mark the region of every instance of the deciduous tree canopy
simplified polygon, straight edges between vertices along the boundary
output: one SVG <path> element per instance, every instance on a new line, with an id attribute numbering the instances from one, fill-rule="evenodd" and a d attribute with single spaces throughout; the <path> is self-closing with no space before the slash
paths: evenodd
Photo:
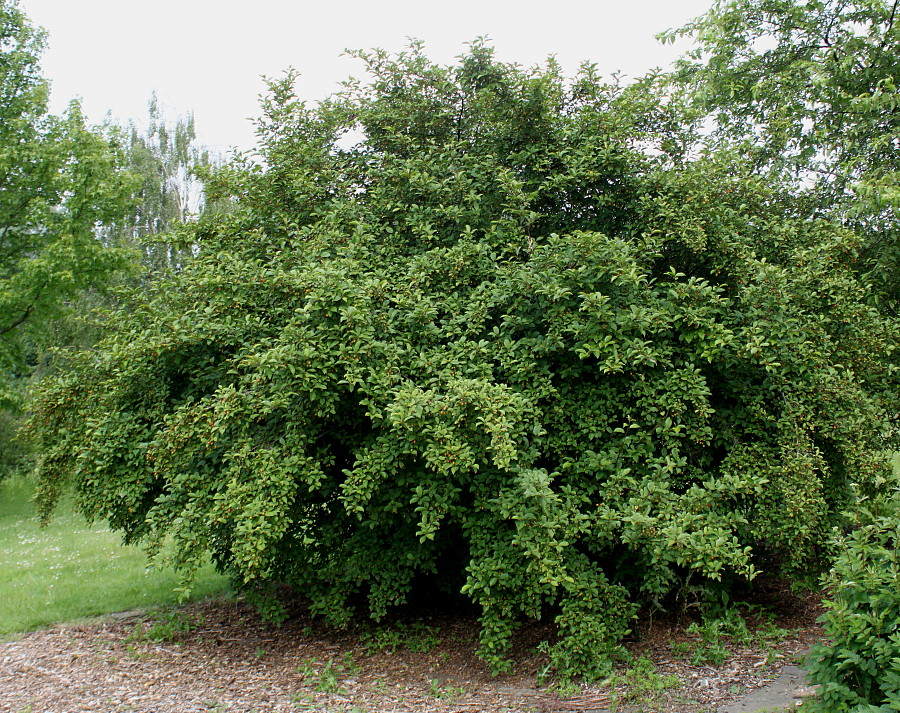
<path id="1" fill-rule="evenodd" d="M 554 659 L 562 673 L 597 675 L 607 666 L 638 605 L 659 606 L 678 597 L 722 593 L 763 569 L 804 577 L 824 566 L 829 532 L 855 504 L 892 477 L 885 452 L 891 443 L 897 323 L 870 306 L 854 267 L 861 240 L 849 229 L 801 211 L 783 186 L 727 154 L 688 158 L 694 139 L 678 109 L 650 79 L 627 88 L 603 83 L 590 65 L 568 81 L 553 64 L 531 72 L 495 61 L 490 49 L 477 42 L 455 67 L 437 66 L 416 45 L 403 55 L 362 54 L 371 76 L 317 107 L 306 107 L 293 94 L 294 75 L 272 83 L 259 126 L 261 161 L 236 161 L 219 172 L 208 188 L 231 208 L 190 228 L 201 253 L 180 272 L 154 284 L 146 304 L 121 317 L 100 350 L 76 358 L 72 371 L 45 384 L 29 429 L 41 441 L 41 505 L 48 514 L 62 487 L 72 486 L 81 509 L 153 548 L 172 538 L 175 562 L 189 573 L 207 553 L 242 585 L 287 582 L 310 597 L 314 610 L 340 625 L 360 606 L 377 619 L 421 589 L 459 591 L 483 610 L 481 654 L 495 669 L 503 668 L 509 637 L 523 616 L 554 616 L 561 635 Z"/>
<path id="2" fill-rule="evenodd" d="M 14 383 L 30 371 L 24 359 L 30 343 L 39 338 L 42 329 L 65 308 L 65 302 L 84 289 L 101 287 L 128 262 L 126 253 L 106 246 L 96 239 L 96 225 L 123 214 L 131 201 L 132 181 L 118 169 L 116 151 L 101 134 L 88 128 L 77 103 L 72 103 L 62 118 L 47 112 L 48 84 L 40 75 L 39 60 L 44 41 L 43 33 L 29 23 L 14 0 L 0 0 L 0 408 L 11 408 L 20 400 Z"/>
<path id="3" fill-rule="evenodd" d="M 845 223 L 865 238 L 858 268 L 877 290 L 872 294 L 888 299 L 894 311 L 900 294 L 900 185 L 900 119 L 897 84 L 900 73 L 900 5 L 896 0 L 730 0 L 717 2 L 707 14 L 678 31 L 664 34 L 668 39 L 680 33 L 693 36 L 698 49 L 683 59 L 675 78 L 686 87 L 690 101 L 712 117 L 719 136 L 740 144 L 751 156 L 756 170 L 770 170 L 797 177 L 807 190 L 814 211 Z"/>

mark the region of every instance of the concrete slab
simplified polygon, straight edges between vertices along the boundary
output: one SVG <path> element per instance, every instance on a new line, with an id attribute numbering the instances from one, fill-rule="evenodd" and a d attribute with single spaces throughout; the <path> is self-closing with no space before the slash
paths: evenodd
<path id="1" fill-rule="evenodd" d="M 779 677 L 770 683 L 756 690 L 749 692 L 739 700 L 718 709 L 718 713 L 773 713 L 792 710 L 799 706 L 803 699 L 815 693 L 814 689 L 809 687 L 806 681 L 806 671 L 794 665 L 784 666 Z"/>

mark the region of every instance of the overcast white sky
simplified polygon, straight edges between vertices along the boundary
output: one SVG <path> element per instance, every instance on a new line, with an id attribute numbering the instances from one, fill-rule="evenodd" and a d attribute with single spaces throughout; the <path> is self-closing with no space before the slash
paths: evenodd
<path id="1" fill-rule="evenodd" d="M 260 75 L 276 76 L 292 65 L 302 72 L 298 87 L 301 96 L 315 101 L 336 90 L 339 81 L 362 73 L 358 62 L 341 56 L 343 50 L 380 47 L 392 52 L 403 50 L 410 36 L 425 41 L 429 56 L 447 64 L 464 51 L 464 44 L 483 34 L 491 38 L 500 59 L 531 66 L 554 54 L 570 74 L 584 60 L 595 62 L 602 72 L 637 76 L 654 67 L 667 66 L 687 45 L 663 46 L 653 38 L 657 32 L 681 25 L 705 11 L 713 0 L 559 0 L 530 4 L 525 0 L 461 0 L 437 3 L 409 0 L 345 0 L 336 3 L 273 0 L 19 0 L 30 20 L 49 31 L 49 47 L 43 58 L 44 75 L 52 81 L 53 111 L 60 112 L 71 98 L 80 96 L 89 118 L 98 123 L 109 110 L 117 119 L 144 118 L 149 94 L 156 89 L 162 103 L 177 113 L 194 112 L 201 142 L 224 151 L 230 147 L 251 148 L 254 141 L 250 118 L 258 114 L 258 97 L 265 89 Z"/>

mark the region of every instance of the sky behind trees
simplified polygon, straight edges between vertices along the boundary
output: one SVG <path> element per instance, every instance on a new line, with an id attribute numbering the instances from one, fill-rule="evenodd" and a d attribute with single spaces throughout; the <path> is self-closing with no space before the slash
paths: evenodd
<path id="1" fill-rule="evenodd" d="M 106 0 L 22 0 L 22 7 L 31 20 L 49 31 L 49 45 L 43 60 L 44 75 L 52 81 L 52 109 L 59 113 L 72 97 L 81 97 L 88 117 L 98 123 L 109 110 L 116 119 L 144 118 L 151 91 L 157 90 L 162 104 L 180 113 L 194 110 L 200 142 L 225 152 L 232 146 L 247 149 L 255 143 L 250 118 L 258 115 L 258 97 L 265 89 L 260 75 L 278 76 L 291 65 L 302 73 L 297 89 L 302 97 L 315 101 L 333 92 L 344 78 L 363 73 L 360 62 L 340 55 L 346 49 L 382 48 L 396 53 L 413 37 L 425 41 L 429 57 L 448 62 L 465 50 L 465 43 L 485 34 L 492 39 L 499 59 L 532 66 L 554 53 L 568 74 L 574 72 L 582 60 L 594 61 L 604 74 L 619 70 L 632 77 L 668 63 L 687 48 L 685 44 L 662 46 L 653 35 L 705 12 L 712 0 L 637 0 L 628 4 L 603 0 L 591 3 L 569 0 L 530 6 L 514 0 L 461 0 L 453 4 L 390 0 L 378 3 L 349 0 L 336 4 L 255 0 L 158 0 L 152 4 Z"/>

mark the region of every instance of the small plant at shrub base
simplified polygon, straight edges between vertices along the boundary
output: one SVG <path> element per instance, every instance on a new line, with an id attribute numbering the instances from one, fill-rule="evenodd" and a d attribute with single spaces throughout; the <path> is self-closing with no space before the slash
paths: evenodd
<path id="1" fill-rule="evenodd" d="M 638 606 L 673 600 L 688 581 L 714 593 L 754 577 L 761 556 L 791 576 L 825 567 L 828 537 L 859 493 L 867 496 L 890 466 L 884 454 L 896 381 L 897 322 L 874 308 L 854 271 L 858 238 L 846 228 L 811 218 L 780 186 L 766 182 L 730 154 L 692 154 L 691 126 L 650 80 L 626 88 L 603 83 L 590 65 L 568 81 L 554 64 L 530 71 L 497 62 L 478 42 L 456 67 L 435 66 L 417 46 L 402 55 L 360 54 L 373 77 L 312 109 L 297 100 L 291 75 L 272 83 L 259 129 L 261 161 L 239 160 L 207 179 L 211 199 L 231 207 L 182 229 L 200 253 L 182 270 L 158 281 L 115 319 L 99 349 L 79 356 L 37 394 L 28 428 L 37 441 L 42 512 L 69 486 L 80 509 L 152 549 L 171 540 L 174 564 L 187 575 L 208 555 L 242 587 L 286 583 L 310 598 L 313 612 L 342 627 L 360 607 L 377 621 L 418 594 L 442 587 L 461 592 L 481 610 L 480 654 L 496 672 L 506 669 L 512 634 L 525 618 L 554 616 L 560 637 L 551 656 L 565 675 L 603 675 Z M 356 129 L 365 139 L 348 148 L 340 138 Z"/>
<path id="2" fill-rule="evenodd" d="M 655 666 L 649 659 L 643 657 L 638 659 L 618 674 L 611 676 L 608 683 L 611 693 L 611 711 L 615 713 L 623 703 L 628 704 L 638 703 L 649 704 L 658 698 L 668 690 L 681 687 L 683 682 L 675 675 L 660 675 Z"/>
<path id="3" fill-rule="evenodd" d="M 136 624 L 128 639 L 133 641 L 157 641 L 174 642 L 184 637 L 204 623 L 203 615 L 191 615 L 173 607 L 166 610 L 153 612 L 153 618 L 148 625 L 143 621 Z"/>
<path id="4" fill-rule="evenodd" d="M 772 646 L 776 642 L 784 639 L 790 632 L 775 625 L 772 619 L 763 611 L 740 602 L 733 604 L 710 608 L 704 615 L 701 621 L 690 624 L 686 632 L 697 639 L 691 641 L 679 642 L 672 644 L 672 652 L 679 657 L 686 657 L 693 666 L 708 664 L 720 667 L 732 654 L 727 646 L 742 647 L 759 646 L 765 649 L 771 657 L 774 652 Z M 748 609 L 748 613 L 762 619 L 754 628 L 749 627 L 742 608 Z"/>
<path id="5" fill-rule="evenodd" d="M 429 652 L 440 644 L 440 633 L 438 627 L 429 625 L 421 621 L 417 621 L 410 624 L 400 622 L 376 628 L 361 635 L 360 640 L 369 655 L 383 652 L 394 653 L 403 646 L 413 653 Z"/>
<path id="6" fill-rule="evenodd" d="M 807 664 L 810 681 L 821 686 L 819 696 L 807 702 L 803 710 L 825 713 L 894 713 L 900 709 L 900 519 L 893 516 L 878 518 L 838 541 L 842 551 L 827 579 L 831 594 L 825 602 L 828 611 L 822 618 L 829 643 L 814 648 Z"/>

